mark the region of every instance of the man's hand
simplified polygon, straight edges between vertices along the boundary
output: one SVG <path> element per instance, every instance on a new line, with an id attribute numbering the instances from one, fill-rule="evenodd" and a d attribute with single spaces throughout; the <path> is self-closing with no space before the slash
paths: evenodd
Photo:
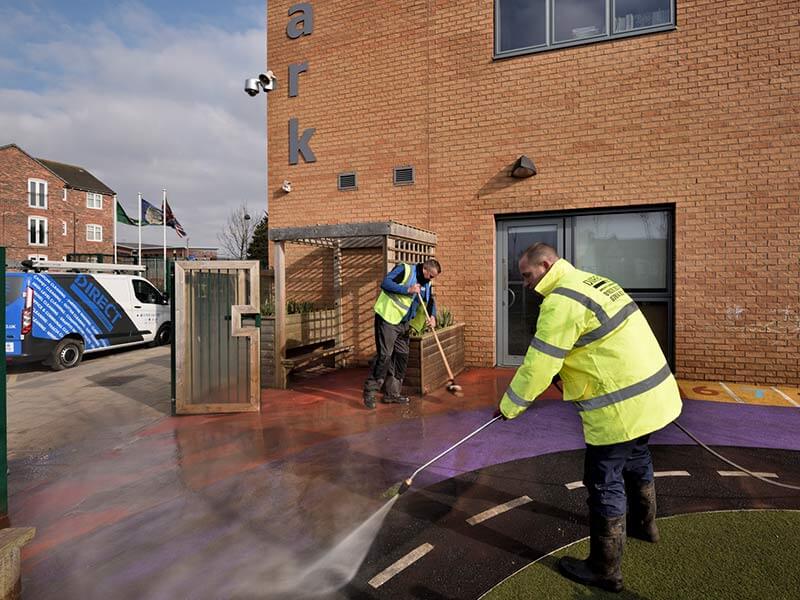
<path id="1" fill-rule="evenodd" d="M 421 288 L 420 284 L 416 283 L 407 288 L 407 290 L 408 294 L 413 296 L 421 291 Z"/>
<path id="2" fill-rule="evenodd" d="M 436 321 L 435 317 L 428 317 L 427 322 L 428 325 L 431 329 L 435 329 L 436 327 Z"/>

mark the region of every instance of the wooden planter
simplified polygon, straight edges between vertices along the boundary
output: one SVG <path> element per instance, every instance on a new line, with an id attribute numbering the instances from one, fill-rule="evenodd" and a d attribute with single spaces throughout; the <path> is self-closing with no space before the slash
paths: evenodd
<path id="1" fill-rule="evenodd" d="M 303 352 L 305 348 L 336 341 L 337 332 L 336 309 L 328 309 L 298 314 L 291 314 L 286 316 L 286 326 L 287 356 L 294 351 L 299 354 Z M 275 317 L 262 317 L 261 332 L 261 387 L 273 387 L 275 382 Z"/>
<path id="2" fill-rule="evenodd" d="M 444 362 L 436 344 L 433 333 L 428 333 L 418 338 L 412 337 L 410 343 L 409 360 L 403 387 L 403 393 L 407 395 L 424 395 L 445 385 L 449 378 Z M 437 331 L 438 336 L 452 372 L 456 375 L 464 370 L 464 323 L 460 323 Z"/>

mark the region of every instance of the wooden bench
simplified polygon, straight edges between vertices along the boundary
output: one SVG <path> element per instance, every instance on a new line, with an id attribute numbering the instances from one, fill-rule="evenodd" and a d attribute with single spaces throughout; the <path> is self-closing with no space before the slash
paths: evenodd
<path id="1" fill-rule="evenodd" d="M 353 345 L 341 345 L 327 348 L 318 348 L 310 352 L 289 358 L 285 358 L 281 360 L 283 367 L 290 371 L 298 368 L 308 366 L 323 359 L 348 353 L 353 350 Z"/>

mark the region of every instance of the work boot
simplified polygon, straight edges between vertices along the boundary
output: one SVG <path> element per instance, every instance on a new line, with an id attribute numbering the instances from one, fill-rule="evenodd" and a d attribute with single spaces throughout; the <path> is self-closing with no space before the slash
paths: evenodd
<path id="1" fill-rule="evenodd" d="M 409 398 L 401 395 L 397 395 L 395 396 L 385 396 L 382 398 L 382 402 L 385 403 L 408 404 L 409 404 Z"/>
<path id="2" fill-rule="evenodd" d="M 586 561 L 571 557 L 562 557 L 558 562 L 559 571 L 566 577 L 581 584 L 595 586 L 611 592 L 620 592 L 623 588 L 623 584 L 621 572 L 621 563 L 625 538 L 625 516 L 607 518 L 591 514 L 590 521 L 590 554 Z"/>
<path id="3" fill-rule="evenodd" d="M 376 409 L 376 402 L 374 393 L 369 391 L 363 391 L 363 402 L 367 409 Z"/>
<path id="4" fill-rule="evenodd" d="M 657 508 L 654 482 L 634 484 L 627 486 L 628 509 L 627 522 L 628 536 L 656 544 L 660 538 L 659 532 L 655 521 Z"/>

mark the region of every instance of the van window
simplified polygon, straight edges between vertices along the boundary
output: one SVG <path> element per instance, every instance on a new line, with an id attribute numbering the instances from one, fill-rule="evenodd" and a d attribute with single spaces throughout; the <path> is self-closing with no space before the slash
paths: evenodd
<path id="1" fill-rule="evenodd" d="M 21 296 L 24 277 L 10 277 L 6 276 L 5 281 L 6 305 L 10 304 Z"/>
<path id="2" fill-rule="evenodd" d="M 160 304 L 163 302 L 161 293 L 156 288 L 146 281 L 137 279 L 132 281 L 136 298 L 142 303 L 155 304 Z"/>

